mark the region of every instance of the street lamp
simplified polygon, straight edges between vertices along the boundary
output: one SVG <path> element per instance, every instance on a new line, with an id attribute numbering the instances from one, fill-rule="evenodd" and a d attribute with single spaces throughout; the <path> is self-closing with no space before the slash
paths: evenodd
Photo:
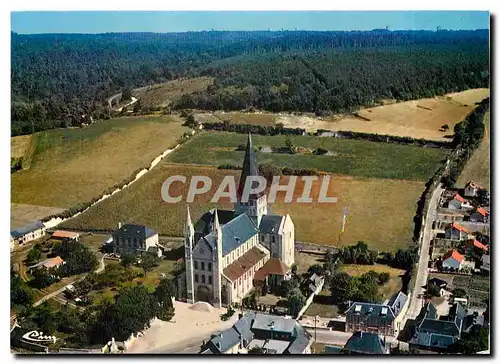
<path id="1" fill-rule="evenodd" d="M 317 322 L 319 321 L 319 317 L 317 314 L 314 318 L 314 335 L 315 335 L 314 340 L 315 344 L 317 341 Z"/>

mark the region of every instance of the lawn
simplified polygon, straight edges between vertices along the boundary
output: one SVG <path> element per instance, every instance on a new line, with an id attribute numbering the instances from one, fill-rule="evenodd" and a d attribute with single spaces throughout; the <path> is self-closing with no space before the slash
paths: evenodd
<path id="1" fill-rule="evenodd" d="M 388 251 L 406 247 L 412 236 L 412 220 L 418 199 L 424 186 L 423 182 L 371 179 L 360 179 L 342 176 L 332 176 L 328 196 L 338 196 L 338 203 L 330 204 L 311 203 L 313 204 L 284 203 L 284 193 L 278 193 L 277 202 L 270 207 L 277 213 L 289 213 L 294 221 L 297 240 L 301 241 L 335 246 L 355 244 L 359 240 L 365 241 L 372 249 Z M 63 223 L 60 227 L 79 230 L 92 229 L 111 231 L 115 229 L 118 222 L 144 224 L 151 227 L 162 235 L 171 236 L 182 236 L 186 212 L 185 199 L 179 203 L 169 204 L 163 201 L 160 196 L 161 187 L 166 178 L 172 175 L 185 175 L 189 181 L 191 176 L 198 175 L 209 176 L 213 181 L 213 186 L 210 192 L 197 198 L 190 206 L 192 219 L 196 221 L 201 215 L 216 205 L 209 202 L 220 182 L 227 175 L 239 176 L 239 171 L 221 170 L 208 167 L 172 165 L 161 163 L 145 177 L 139 180 L 125 190 L 119 192 L 76 217 Z M 176 182 L 171 187 L 171 196 L 186 196 L 187 186 Z M 341 223 L 344 207 L 348 207 L 348 215 L 345 231 L 339 240 Z M 312 196 L 318 196 L 320 182 L 313 184 Z M 223 201 L 216 206 L 226 208 L 233 208 L 229 202 Z M 296 197 L 302 195 L 302 181 L 298 185 Z"/>
<path id="2" fill-rule="evenodd" d="M 29 169 L 16 172 L 11 177 L 11 202 L 24 204 L 66 208 L 89 201 L 100 195 L 106 190 L 129 178 L 138 170 L 150 166 L 151 161 L 166 150 L 175 145 L 187 128 L 181 126 L 181 120 L 172 116 L 161 116 L 157 117 L 125 117 L 102 121 L 82 129 L 77 128 L 53 130 L 37 133 L 33 159 Z"/>
<path id="3" fill-rule="evenodd" d="M 485 126 L 485 133 L 482 141 L 466 165 L 458 179 L 456 185 L 463 188 L 467 182 L 474 181 L 485 188 L 489 189 L 490 183 L 490 112 L 486 112 L 484 120 Z"/>
<path id="4" fill-rule="evenodd" d="M 253 142 L 255 147 L 263 146 L 284 147 L 288 138 L 294 145 L 312 150 L 322 147 L 333 153 L 333 155 L 320 155 L 265 153 L 257 152 L 257 159 L 260 164 L 269 163 L 282 167 L 303 168 L 310 168 L 325 172 L 368 178 L 384 178 L 427 181 L 442 163 L 445 156 L 445 151 L 440 149 L 382 143 L 359 140 L 350 140 L 325 137 L 321 138 L 309 136 L 267 136 L 253 135 Z M 247 136 L 243 134 L 219 132 L 205 132 L 196 136 L 172 154 L 169 158 L 172 163 L 186 164 L 209 165 L 216 166 L 224 164 L 241 165 L 244 155 L 244 151 L 236 151 L 237 146 L 246 144 Z"/>

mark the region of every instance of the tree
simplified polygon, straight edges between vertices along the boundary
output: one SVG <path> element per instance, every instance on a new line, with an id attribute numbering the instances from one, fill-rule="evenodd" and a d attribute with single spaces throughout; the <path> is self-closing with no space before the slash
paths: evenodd
<path id="1" fill-rule="evenodd" d="M 195 119 L 193 114 L 189 114 L 186 118 L 185 124 L 183 125 L 191 128 L 195 128 L 199 125 L 198 124 Z"/>
<path id="2" fill-rule="evenodd" d="M 291 271 L 293 275 L 296 275 L 297 273 L 297 264 L 295 263 L 294 262 L 291 266 Z"/>
<path id="3" fill-rule="evenodd" d="M 38 244 L 34 246 L 33 246 L 31 250 L 29 252 L 27 257 L 27 261 L 30 262 L 35 262 L 39 260 L 41 256 L 41 250 Z"/>
<path id="4" fill-rule="evenodd" d="M 35 294 L 32 288 L 26 285 L 26 284 L 19 276 L 15 275 L 11 275 L 10 286 L 10 295 L 11 295 L 10 299 L 11 305 L 13 304 L 23 306 L 31 306 L 34 302 L 35 298 Z"/>
<path id="5" fill-rule="evenodd" d="M 296 150 L 296 149 L 291 138 L 288 137 L 285 142 L 286 147 L 289 149 L 290 153 L 295 154 Z"/>
<path id="6" fill-rule="evenodd" d="M 310 266 L 308 270 L 308 273 L 312 274 L 310 275 L 315 274 L 321 276 L 323 276 L 325 272 L 323 266 L 319 264 L 315 264 L 311 266 Z"/>
<path id="7" fill-rule="evenodd" d="M 159 262 L 159 258 L 154 254 L 147 252 L 143 254 L 142 253 L 140 260 L 139 266 L 143 269 L 145 275 L 147 275 L 147 272 L 151 271 L 154 267 L 158 266 Z"/>
<path id="8" fill-rule="evenodd" d="M 479 189 L 477 194 L 477 198 L 479 202 L 482 206 L 489 206 L 490 203 L 489 198 L 489 194 L 487 190 L 485 189 Z"/>
<path id="9" fill-rule="evenodd" d="M 128 87 L 123 90 L 121 100 L 123 102 L 129 101 L 132 97 L 132 90 Z"/>
<path id="10" fill-rule="evenodd" d="M 154 294 L 158 303 L 158 318 L 165 321 L 169 321 L 173 318 L 174 314 L 174 308 L 173 304 L 172 297 L 175 297 L 176 289 L 174 285 L 170 279 L 163 278 L 160 282 L 156 289 Z"/>
<path id="11" fill-rule="evenodd" d="M 445 124 L 441 126 L 441 130 L 442 129 L 445 131 L 449 130 L 450 128 L 448 124 Z"/>
<path id="12" fill-rule="evenodd" d="M 248 354 L 253 354 L 255 355 L 264 354 L 266 353 L 264 349 L 263 348 L 258 346 L 255 346 L 248 350 Z"/>
<path id="13" fill-rule="evenodd" d="M 30 282 L 30 283 L 33 287 L 41 289 L 51 285 L 52 284 L 58 280 L 49 270 L 42 267 L 34 269 L 32 274 L 33 278 Z"/>
<path id="14" fill-rule="evenodd" d="M 288 311 L 290 315 L 294 316 L 298 315 L 300 309 L 304 306 L 306 299 L 302 293 L 299 288 L 295 288 L 291 291 L 290 291 L 287 297 L 287 301 Z"/>
<path id="15" fill-rule="evenodd" d="M 132 252 L 127 252 L 123 254 L 120 259 L 120 263 L 123 267 L 127 268 L 132 265 L 137 261 L 137 256 Z"/>
<path id="16" fill-rule="evenodd" d="M 383 272 L 379 274 L 378 280 L 379 284 L 383 285 L 387 283 L 388 282 L 390 278 L 390 274 L 387 272 Z"/>
<path id="17" fill-rule="evenodd" d="M 454 298 L 465 298 L 467 296 L 467 292 L 464 289 L 460 288 L 456 288 L 452 290 L 452 294 Z"/>
<path id="18" fill-rule="evenodd" d="M 435 284 L 429 284 L 426 291 L 427 294 L 430 298 L 435 297 L 440 297 L 440 287 Z"/>
<path id="19" fill-rule="evenodd" d="M 352 278 L 345 272 L 341 272 L 336 274 L 330 278 L 330 284 L 329 284 L 331 291 L 332 299 L 337 303 L 342 304 L 349 299 L 352 295 L 352 291 L 353 287 L 351 283 Z"/>
<path id="20" fill-rule="evenodd" d="M 290 292 L 294 289 L 297 288 L 297 285 L 295 280 L 283 280 L 280 285 L 279 288 L 279 292 L 278 292 L 281 297 L 287 297 Z"/>
<path id="21" fill-rule="evenodd" d="M 476 327 L 468 333 L 462 333 L 461 337 L 454 346 L 455 350 L 461 353 L 466 354 L 475 354 L 481 351 L 487 350 L 489 347 L 489 332 L 488 328 L 484 327 Z"/>

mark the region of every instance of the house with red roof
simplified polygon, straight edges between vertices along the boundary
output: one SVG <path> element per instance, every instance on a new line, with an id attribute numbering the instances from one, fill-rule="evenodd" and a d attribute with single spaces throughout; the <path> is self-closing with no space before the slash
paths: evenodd
<path id="1" fill-rule="evenodd" d="M 469 234 L 469 231 L 462 226 L 456 222 L 454 222 L 450 224 L 445 228 L 445 237 L 446 239 L 457 240 L 462 240 L 467 238 Z"/>
<path id="2" fill-rule="evenodd" d="M 489 213 L 485 208 L 481 207 L 480 206 L 477 210 L 470 215 L 470 221 L 473 222 L 478 222 L 487 223 L 489 220 Z"/>
<path id="3" fill-rule="evenodd" d="M 482 243 L 475 239 L 472 239 L 468 241 L 467 245 L 467 249 L 474 249 L 474 247 L 478 248 L 486 252 L 488 251 L 488 246 Z"/>
<path id="4" fill-rule="evenodd" d="M 463 264 L 465 261 L 464 256 L 460 254 L 457 250 L 451 250 L 443 256 L 442 261 L 442 267 L 445 268 L 459 270 L 461 269 Z"/>
<path id="5" fill-rule="evenodd" d="M 459 193 L 455 193 L 453 197 L 448 203 L 448 207 L 449 209 L 458 210 L 464 210 L 472 208 L 472 207 L 469 202 L 462 197 Z"/>

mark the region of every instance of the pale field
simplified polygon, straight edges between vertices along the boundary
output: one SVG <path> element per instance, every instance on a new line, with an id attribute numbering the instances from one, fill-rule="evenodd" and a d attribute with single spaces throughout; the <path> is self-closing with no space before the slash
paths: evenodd
<path id="1" fill-rule="evenodd" d="M 55 207 L 51 207 L 31 205 L 25 204 L 11 203 L 11 214 L 10 218 L 11 230 L 17 229 L 22 227 L 34 221 L 39 220 L 47 216 L 60 213 L 65 210 L 60 208 Z"/>
<path id="2" fill-rule="evenodd" d="M 171 102 L 178 99 L 183 95 L 198 92 L 205 91 L 207 87 L 213 84 L 215 78 L 209 77 L 199 77 L 195 78 L 174 80 L 148 87 L 144 87 L 134 90 L 133 94 L 141 101 L 142 106 L 160 106 L 162 107 L 167 106 Z"/>
<path id="3" fill-rule="evenodd" d="M 17 136 L 11 137 L 11 158 L 22 158 L 24 155 L 28 147 L 32 137 L 32 135 L 19 135 L 21 136 Z"/>
<path id="4" fill-rule="evenodd" d="M 437 97 L 396 103 L 388 100 L 381 106 L 361 109 L 358 114 L 362 118 L 351 115 L 319 118 L 311 114 L 295 115 L 284 113 L 276 114 L 264 112 L 247 113 L 243 112 L 216 112 L 212 114 L 196 114 L 200 119 L 206 122 L 228 121 L 241 124 L 274 125 L 282 122 L 286 128 L 304 128 L 308 132 L 315 132 L 319 129 L 323 129 L 335 131 L 350 131 L 412 137 L 440 141 L 451 141 L 454 125 L 464 119 L 474 108 L 476 103 L 489 96 L 489 89 L 472 89 Z M 440 127 L 446 123 L 451 128 L 446 132 L 440 131 Z"/>
<path id="5" fill-rule="evenodd" d="M 11 175 L 11 200 L 15 203 L 66 208 L 89 201 L 99 196 L 106 190 L 129 178 L 140 169 L 150 166 L 153 159 L 175 145 L 188 128 L 182 126 L 182 122 L 179 118 L 171 116 L 159 117 L 126 117 L 102 121 L 83 129 L 75 129 L 53 130 L 37 134 L 37 147 L 30 169 L 19 171 Z"/>
<path id="6" fill-rule="evenodd" d="M 456 183 L 458 187 L 464 187 L 467 182 L 474 181 L 481 186 L 487 188 L 489 191 L 490 179 L 490 112 L 488 111 L 485 115 L 484 121 L 485 125 L 485 134 L 481 143 L 472 156 L 459 177 Z"/>

